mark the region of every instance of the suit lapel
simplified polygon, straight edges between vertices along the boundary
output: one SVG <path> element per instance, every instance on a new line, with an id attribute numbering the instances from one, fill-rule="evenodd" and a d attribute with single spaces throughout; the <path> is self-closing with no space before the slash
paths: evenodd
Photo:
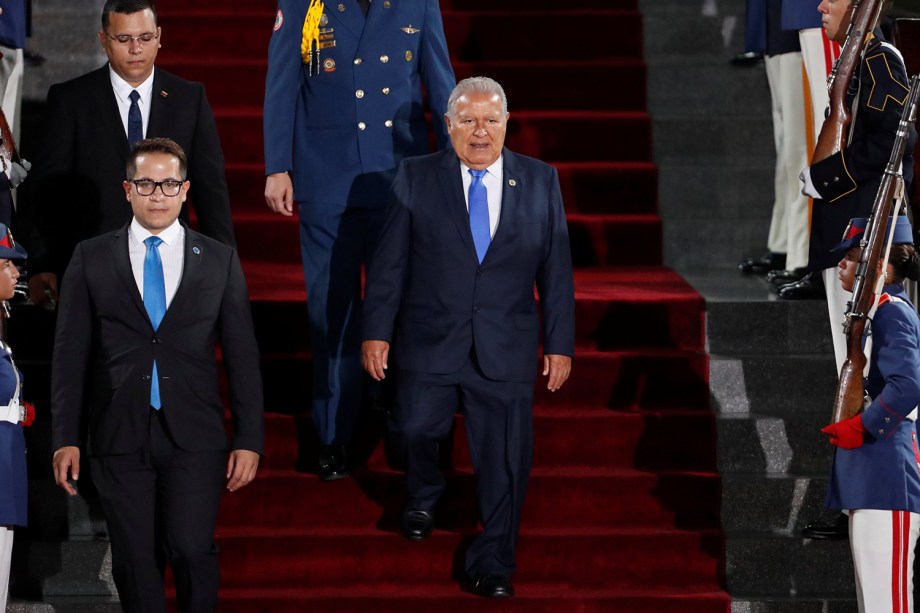
<path id="1" fill-rule="evenodd" d="M 167 108 L 169 102 L 168 97 L 169 92 L 163 87 L 161 74 L 160 70 L 154 69 L 154 78 L 150 95 L 149 106 L 150 110 L 147 129 L 145 136 L 152 136 L 168 134 L 168 126 L 164 125 L 166 119 L 169 115 Z"/>
<path id="2" fill-rule="evenodd" d="M 367 20 L 362 14 L 357 0 L 339 0 L 336 2 L 330 2 L 326 4 L 325 11 L 331 22 L 337 22 L 349 30 L 359 39 L 362 35 L 367 21 L 374 12 L 374 3 L 372 1 Z"/>
<path id="3" fill-rule="evenodd" d="M 450 216 L 456 225 L 462 242 L 467 249 L 471 257 L 478 263 L 478 258 L 472 236 L 469 219 L 469 215 L 463 190 L 463 185 L 460 173 L 461 169 L 459 160 L 452 149 L 444 153 L 439 173 L 439 179 L 444 195 L 444 202 Z"/>
<path id="4" fill-rule="evenodd" d="M 519 203 L 523 182 L 521 178 L 520 168 L 515 155 L 507 149 L 503 149 L 503 176 L 501 180 L 502 192 L 500 217 L 496 232 L 486 255 L 486 260 L 494 249 L 500 249 L 502 244 L 513 237 L 515 228 L 514 220 Z"/>
<path id="5" fill-rule="evenodd" d="M 139 289 L 132 270 L 129 253 L 129 243 L 128 239 L 129 225 L 125 225 L 115 236 L 111 244 L 112 252 L 112 260 L 119 280 L 127 289 L 135 306 L 146 321 L 152 326 Z"/>
<path id="6" fill-rule="evenodd" d="M 129 150 L 126 132 L 121 120 L 118 106 L 112 86 L 108 63 L 97 71 L 97 82 L 91 94 L 95 107 L 99 110 L 98 115 L 100 119 L 100 138 L 105 138 L 107 133 L 122 161 L 126 160 Z"/>
<path id="7" fill-rule="evenodd" d="M 199 235 L 183 224 L 184 232 L 184 253 L 181 277 L 176 292 L 165 313 L 159 329 L 164 329 L 177 316 L 173 314 L 177 309 L 177 305 L 183 304 L 186 300 L 190 304 L 194 303 L 191 297 L 186 298 L 186 294 L 190 294 L 200 283 L 202 272 L 202 258 L 204 254 Z"/>
<path id="8" fill-rule="evenodd" d="M 372 0 L 365 22 L 361 43 L 361 47 L 372 41 L 374 37 L 386 32 L 384 28 L 381 27 L 381 23 L 387 18 L 394 14 L 394 6 L 397 0 L 390 0 L 392 7 L 388 9 L 382 6 L 384 0 Z M 357 4 L 357 0 L 342 0 L 346 2 L 353 2 Z M 392 32 L 388 35 L 392 36 Z M 360 9 L 358 13 L 360 16 Z"/>

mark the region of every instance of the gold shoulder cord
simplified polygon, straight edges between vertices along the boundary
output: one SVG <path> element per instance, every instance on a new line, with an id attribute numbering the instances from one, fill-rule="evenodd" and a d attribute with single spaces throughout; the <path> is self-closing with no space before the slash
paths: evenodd
<path id="1" fill-rule="evenodd" d="M 301 53 L 303 63 L 308 64 L 309 75 L 313 75 L 314 60 L 318 74 L 319 70 L 320 53 L 318 44 L 319 40 L 319 34 L 320 20 L 324 11 L 324 5 L 322 0 L 311 0 L 310 5 L 307 11 L 302 31 Z"/>

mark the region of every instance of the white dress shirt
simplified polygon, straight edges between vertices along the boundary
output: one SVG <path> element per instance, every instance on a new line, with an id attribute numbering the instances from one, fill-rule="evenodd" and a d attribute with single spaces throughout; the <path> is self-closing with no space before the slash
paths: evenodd
<path id="1" fill-rule="evenodd" d="M 503 162 L 502 155 L 487 169 L 486 174 L 481 178 L 487 192 L 490 228 L 490 237 L 494 238 L 500 218 L 501 205 Z M 469 171 L 469 167 L 461 162 L 461 171 L 463 184 L 464 198 L 469 212 L 469 189 L 473 178 Z"/>
<path id="2" fill-rule="evenodd" d="M 118 106 L 121 121 L 127 135 L 128 115 L 131 103 L 130 96 L 131 92 L 136 89 L 139 94 L 138 104 L 142 118 L 142 134 L 146 137 L 150 111 L 154 72 L 149 75 L 147 79 L 135 88 L 121 78 L 109 64 L 109 73 L 113 89 Z"/>
<path id="3" fill-rule="evenodd" d="M 177 219 L 172 225 L 162 231 L 157 235 L 163 242 L 158 248 L 163 267 L 166 299 L 167 309 L 176 293 L 181 278 L 184 261 L 184 243 L 185 231 Z M 130 224 L 128 241 L 129 255 L 133 274 L 142 298 L 144 294 L 144 264 L 147 248 L 144 241 L 153 234 L 140 225 L 135 217 Z"/>

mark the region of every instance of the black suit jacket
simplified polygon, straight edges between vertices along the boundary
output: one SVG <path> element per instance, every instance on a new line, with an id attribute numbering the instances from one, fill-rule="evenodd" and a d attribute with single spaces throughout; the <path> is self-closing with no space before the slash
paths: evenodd
<path id="1" fill-rule="evenodd" d="M 33 183 L 27 205 L 31 209 L 29 217 L 30 272 L 61 272 L 66 265 L 74 245 L 80 240 L 122 227 L 132 215 L 122 187 L 129 147 L 106 65 L 70 81 L 54 85 L 49 89 L 45 122 L 45 134 L 35 158 Z M 202 84 L 187 81 L 161 69 L 155 68 L 146 137 L 170 137 L 185 150 L 189 161 L 188 178 L 191 182 L 189 198 L 195 208 L 201 232 L 231 246 L 235 244 L 222 150 L 214 118 Z M 182 219 L 188 220 L 187 210 L 183 210 Z"/>
<path id="2" fill-rule="evenodd" d="M 132 272 L 128 250 L 128 226 L 78 244 L 62 284 L 52 369 L 53 448 L 80 444 L 83 419 L 88 421 L 87 449 L 90 455 L 125 454 L 139 449 L 147 435 L 152 366 L 156 359 L 164 415 L 177 446 L 190 451 L 226 449 L 225 412 L 219 391 L 219 374 L 215 346 L 220 341 L 221 357 L 229 382 L 233 423 L 233 448 L 263 452 L 263 414 L 259 354 L 253 328 L 245 279 L 236 250 L 186 228 L 184 265 L 179 286 L 157 331 L 153 330 Z"/>
<path id="3" fill-rule="evenodd" d="M 496 232 L 481 266 L 476 255 L 462 185 L 460 163 L 454 150 L 403 160 L 394 183 L 387 218 L 369 267 L 364 310 L 364 339 L 392 341 L 398 368 L 444 374 L 458 371 L 474 349 L 481 369 L 488 378 L 500 381 L 533 381 L 538 371 L 537 357 L 542 324 L 534 293 L 535 284 L 541 300 L 544 354 L 574 354 L 574 294 L 572 265 L 564 210 L 556 170 L 551 165 L 504 149 L 501 212 Z"/>

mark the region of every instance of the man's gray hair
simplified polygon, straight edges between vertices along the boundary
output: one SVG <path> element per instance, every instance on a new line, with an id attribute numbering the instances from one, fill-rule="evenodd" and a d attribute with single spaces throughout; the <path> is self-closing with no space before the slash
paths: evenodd
<path id="1" fill-rule="evenodd" d="M 496 81 L 488 77 L 478 76 L 464 79 L 457 84 L 451 93 L 448 101 L 447 116 L 453 118 L 455 114 L 457 101 L 463 96 L 472 93 L 482 93 L 495 95 L 499 96 L 502 106 L 502 113 L 506 115 L 508 113 L 507 106 L 507 98 L 501 85 Z"/>

